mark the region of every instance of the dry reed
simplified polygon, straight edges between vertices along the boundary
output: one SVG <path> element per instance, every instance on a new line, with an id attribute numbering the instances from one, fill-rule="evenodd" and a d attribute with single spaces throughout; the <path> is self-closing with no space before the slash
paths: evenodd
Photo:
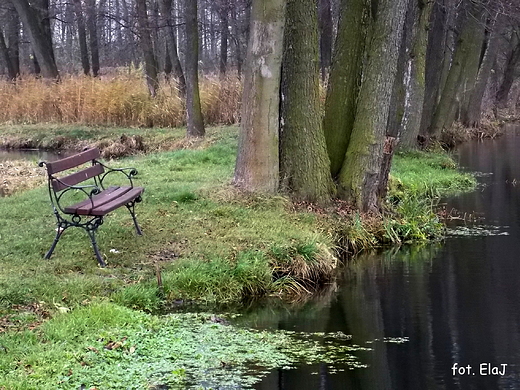
<path id="1" fill-rule="evenodd" d="M 185 105 L 177 90 L 175 81 L 161 80 L 161 87 L 156 99 L 150 97 L 142 74 L 136 69 L 97 78 L 78 76 L 65 76 L 59 84 L 25 75 L 14 83 L 0 79 L 0 122 L 16 124 L 41 123 L 62 123 L 105 126 L 138 127 L 179 127 L 185 124 Z M 230 75 L 223 79 L 213 76 L 202 77 L 200 82 L 202 111 L 207 125 L 238 123 L 242 84 L 236 75 Z"/>

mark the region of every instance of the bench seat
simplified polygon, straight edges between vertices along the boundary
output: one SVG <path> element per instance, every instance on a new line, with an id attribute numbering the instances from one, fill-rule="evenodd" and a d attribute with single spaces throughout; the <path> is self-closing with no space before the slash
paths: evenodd
<path id="1" fill-rule="evenodd" d="M 116 186 L 111 186 L 91 198 L 93 200 L 88 199 L 70 206 L 64 208 L 65 213 L 70 214 L 96 216 L 103 216 L 116 209 L 133 201 L 137 198 L 141 196 L 144 191 L 144 187 Z"/>

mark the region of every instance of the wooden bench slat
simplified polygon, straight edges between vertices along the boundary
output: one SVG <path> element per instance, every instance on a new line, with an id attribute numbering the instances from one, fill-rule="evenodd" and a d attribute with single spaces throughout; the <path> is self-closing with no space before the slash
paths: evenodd
<path id="1" fill-rule="evenodd" d="M 133 187 L 128 192 L 123 195 L 118 197 L 113 200 L 98 207 L 92 210 L 91 215 L 98 216 L 103 216 L 112 211 L 132 201 L 138 197 L 144 192 L 144 188 L 140 187 Z"/>
<path id="2" fill-rule="evenodd" d="M 100 158 L 100 151 L 96 148 L 92 148 L 78 154 L 63 159 L 50 162 L 46 163 L 47 172 L 50 175 L 69 169 L 76 167 L 85 163 L 92 160 Z"/>
<path id="3" fill-rule="evenodd" d="M 87 215 L 93 207 L 92 208 L 92 203 L 94 203 L 94 208 L 102 204 L 106 203 L 112 199 L 109 195 L 114 194 L 114 195 L 121 194 L 128 191 L 132 187 L 124 187 L 120 190 L 121 186 L 111 186 L 106 189 L 100 193 L 92 197 L 92 202 L 90 199 L 86 199 L 80 202 L 70 206 L 65 207 L 64 211 L 69 214 L 77 213 L 83 215 Z M 116 193 L 114 192 L 119 191 Z"/>
<path id="4" fill-rule="evenodd" d="M 133 200 L 142 194 L 145 188 L 140 187 L 134 187 L 124 186 L 122 187 L 112 186 L 101 192 L 100 194 L 93 196 L 94 207 L 92 207 L 92 202 L 88 199 L 73 205 L 69 206 L 64 209 L 65 213 L 70 214 L 100 216 L 104 216 L 109 212 Z"/>
<path id="5" fill-rule="evenodd" d="M 61 191 L 69 186 L 72 186 L 87 180 L 104 173 L 104 167 L 98 163 L 94 165 L 59 179 L 59 181 L 55 179 L 52 180 L 52 183 L 54 191 L 57 192 Z"/>
<path id="6" fill-rule="evenodd" d="M 110 187 L 106 190 L 96 196 L 94 202 L 94 209 L 101 206 L 128 192 L 132 188 L 127 186 L 119 187 L 113 186 L 115 187 Z M 92 210 L 92 203 L 87 201 L 87 204 L 83 206 L 77 207 L 76 213 L 80 215 L 89 215 Z"/>

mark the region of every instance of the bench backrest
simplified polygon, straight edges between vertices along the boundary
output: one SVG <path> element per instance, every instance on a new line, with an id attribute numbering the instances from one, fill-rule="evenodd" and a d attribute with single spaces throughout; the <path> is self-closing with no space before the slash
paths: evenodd
<path id="1" fill-rule="evenodd" d="M 92 148 L 75 155 L 59 160 L 47 163 L 46 164 L 46 168 L 54 190 L 56 192 L 61 191 L 69 186 L 72 186 L 104 173 L 104 167 L 94 161 L 100 157 L 100 151 L 96 148 Z M 79 171 L 58 179 L 54 174 L 81 166 L 91 160 L 92 165 Z"/>

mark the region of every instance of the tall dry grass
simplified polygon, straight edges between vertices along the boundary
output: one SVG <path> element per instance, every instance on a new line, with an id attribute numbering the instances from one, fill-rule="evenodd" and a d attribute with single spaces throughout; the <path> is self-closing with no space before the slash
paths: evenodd
<path id="1" fill-rule="evenodd" d="M 15 84 L 0 79 L 0 122 L 17 124 L 46 122 L 57 123 L 73 123 L 89 125 L 132 127 L 137 126 L 176 127 L 184 126 L 186 118 L 184 101 L 179 95 L 174 81 L 162 80 L 158 96 L 154 99 L 149 96 L 145 81 L 141 72 L 130 70 L 99 78 L 80 76 L 65 76 L 59 84 L 28 76 L 19 79 Z M 238 123 L 239 118 L 242 84 L 236 75 L 230 75 L 223 79 L 216 76 L 208 76 L 201 78 L 200 84 L 202 109 L 206 124 L 210 125 Z"/>

